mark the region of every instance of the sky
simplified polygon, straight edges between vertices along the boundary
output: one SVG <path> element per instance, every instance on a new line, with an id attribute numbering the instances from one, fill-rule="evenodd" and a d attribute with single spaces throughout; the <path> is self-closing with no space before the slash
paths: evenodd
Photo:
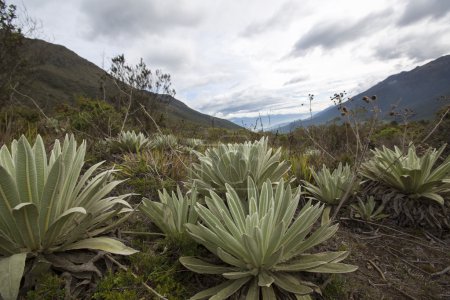
<path id="1" fill-rule="evenodd" d="M 314 0 L 280 1 L 258 0 L 80 0 L 14 0 L 6 2 L 17 4 L 19 12 L 26 9 L 28 15 L 40 22 L 41 28 L 37 36 L 50 42 L 63 45 L 107 71 L 112 57 L 123 53 L 130 63 L 137 63 L 141 56 L 148 66 L 171 74 L 177 98 L 198 111 L 251 126 L 252 120 L 260 116 L 272 116 L 272 120 L 284 121 L 309 116 L 308 94 L 315 94 L 312 110 L 317 112 L 331 105 L 329 96 L 345 90 L 349 96 L 358 94 L 390 75 L 409 70 L 450 52 L 450 0 L 376 0 Z"/>

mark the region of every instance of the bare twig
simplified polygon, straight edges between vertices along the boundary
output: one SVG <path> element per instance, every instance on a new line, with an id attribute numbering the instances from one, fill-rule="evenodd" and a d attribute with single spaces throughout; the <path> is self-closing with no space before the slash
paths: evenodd
<path id="1" fill-rule="evenodd" d="M 381 269 L 377 266 L 379 265 L 374 264 L 376 263 L 374 262 L 373 261 L 369 259 L 368 261 L 376 270 L 380 275 L 384 281 L 387 281 L 385 276 Z"/>
<path id="2" fill-rule="evenodd" d="M 13 91 L 21 96 L 26 98 L 30 100 L 33 104 L 47 120 L 51 120 L 50 119 L 44 112 L 41 108 L 33 98 L 27 95 L 22 93 L 15 88 L 17 87 L 12 85 L 10 86 Z"/>
<path id="3" fill-rule="evenodd" d="M 436 124 L 434 127 L 428 134 L 420 143 L 423 143 L 432 135 L 442 122 L 446 116 L 450 111 L 450 105 L 445 112 L 442 115 L 440 119 Z"/>
<path id="4" fill-rule="evenodd" d="M 449 266 L 444 269 L 438 272 L 432 273 L 431 276 L 434 277 L 439 276 L 445 274 L 450 271 L 450 266 Z"/>
<path id="5" fill-rule="evenodd" d="M 387 245 L 386 246 L 388 249 L 386 249 L 387 252 L 399 259 L 409 266 L 427 275 L 431 275 L 428 272 L 416 266 L 402 258 L 398 255 L 394 253 L 390 252 L 393 251 L 396 252 L 400 254 L 399 251 Z M 391 249 L 391 251 L 388 250 Z"/>
<path id="6" fill-rule="evenodd" d="M 399 288 L 391 284 L 389 286 L 391 287 L 402 294 L 403 295 L 412 300 L 418 300 L 418 299 L 410 295 Z"/>

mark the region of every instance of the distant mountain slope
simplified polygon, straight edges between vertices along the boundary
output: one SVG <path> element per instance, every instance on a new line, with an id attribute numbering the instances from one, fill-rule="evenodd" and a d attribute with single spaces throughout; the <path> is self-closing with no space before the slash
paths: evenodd
<path id="1" fill-rule="evenodd" d="M 119 92 L 115 87 L 111 78 L 105 71 L 63 46 L 50 43 L 41 40 L 33 39 L 26 39 L 24 46 L 24 51 L 32 65 L 33 69 L 30 81 L 19 87 L 19 90 L 25 94 L 31 96 L 41 105 L 44 110 L 51 110 L 60 103 L 74 103 L 77 97 L 81 96 L 93 98 L 103 99 L 103 93 L 99 86 L 103 77 L 106 94 L 106 99 L 117 96 Z M 184 121 L 204 127 L 215 126 L 230 129 L 237 129 L 241 127 L 229 121 L 217 118 L 201 113 L 190 108 L 182 102 L 170 96 L 162 96 L 147 92 L 148 101 L 157 101 L 163 99 L 165 104 L 162 108 L 172 122 Z"/>
<path id="2" fill-rule="evenodd" d="M 344 105 L 351 108 L 356 104 L 361 107 L 365 103 L 361 100 L 363 96 L 377 95 L 377 104 L 381 111 L 381 119 L 388 120 L 392 105 L 398 104 L 398 108 L 408 108 L 413 110 L 415 114 L 413 118 L 417 120 L 434 118 L 435 113 L 447 102 L 436 100 L 442 96 L 450 96 L 450 55 L 446 55 L 424 65 L 409 71 L 390 76 L 384 80 L 364 92 L 352 97 L 355 100 L 351 103 L 347 102 Z M 340 116 L 340 112 L 333 106 L 318 113 L 310 120 L 296 121 L 277 129 L 281 132 L 289 132 L 297 127 L 324 124 L 331 121 Z"/>

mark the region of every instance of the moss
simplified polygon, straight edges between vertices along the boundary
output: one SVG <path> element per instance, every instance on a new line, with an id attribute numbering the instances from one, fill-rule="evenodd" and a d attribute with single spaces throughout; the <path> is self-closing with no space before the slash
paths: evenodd
<path id="1" fill-rule="evenodd" d="M 142 282 L 142 277 L 135 278 L 130 271 L 120 271 L 116 273 L 111 273 L 111 272 L 100 281 L 97 287 L 97 291 L 93 295 L 92 299 L 103 300 L 128 300 L 141 299 L 143 294 L 141 282 Z"/>
<path id="2" fill-rule="evenodd" d="M 28 291 L 25 298 L 31 300 L 50 299 L 54 300 L 59 299 L 64 299 L 65 295 L 64 280 L 56 275 L 48 273 L 38 277 L 34 290 Z"/>
<path id="3" fill-rule="evenodd" d="M 133 192 L 143 195 L 143 196 L 152 198 L 157 196 L 157 190 L 167 189 L 169 192 L 176 189 L 176 182 L 170 178 L 163 180 L 158 179 L 160 178 L 152 177 L 147 177 L 145 178 L 130 178 L 127 182 L 128 186 L 132 187 Z"/>
<path id="4" fill-rule="evenodd" d="M 330 281 L 322 292 L 323 294 L 323 298 L 327 300 L 334 300 L 347 299 L 346 282 L 346 281 L 343 276 L 339 275 L 333 275 L 329 278 L 331 279 Z"/>
<path id="5" fill-rule="evenodd" d="M 132 256 L 131 261 L 133 268 L 145 281 L 149 285 L 155 289 L 159 293 L 170 299 L 187 299 L 189 296 L 188 291 L 186 277 L 182 273 L 181 266 L 177 259 L 169 257 L 165 254 L 161 255 L 157 255 L 147 252 L 143 252 Z M 167 253 L 171 253 L 168 250 Z"/>

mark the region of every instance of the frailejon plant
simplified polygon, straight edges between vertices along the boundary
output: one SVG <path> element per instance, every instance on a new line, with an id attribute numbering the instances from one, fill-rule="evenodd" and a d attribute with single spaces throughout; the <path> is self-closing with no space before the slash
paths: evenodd
<path id="1" fill-rule="evenodd" d="M 66 136 L 62 146 L 57 139 L 49 157 L 47 156 L 42 138 L 38 135 L 35 143 L 32 147 L 25 137 L 13 141 L 9 149 L 4 145 L 0 150 L 0 293 L 4 300 L 16 299 L 27 255 L 36 256 L 77 249 L 95 249 L 128 256 L 136 252 L 119 241 L 109 237 L 96 237 L 111 228 L 110 220 L 121 213 L 130 211 L 131 207 L 125 200 L 129 195 L 107 196 L 121 181 L 112 181 L 113 170 L 108 170 L 92 176 L 102 163 L 97 163 L 81 175 L 87 143 L 83 142 L 78 148 L 74 135 L 70 137 Z"/>
<path id="2" fill-rule="evenodd" d="M 401 192 L 414 198 L 428 198 L 442 205 L 444 204 L 444 198 L 439 194 L 445 191 L 445 180 L 450 178 L 450 155 L 439 165 L 435 167 L 438 160 L 445 148 L 445 145 L 438 150 L 434 149 L 428 149 L 424 155 L 420 157 L 416 154 L 416 150 L 414 145 L 410 145 L 407 153 L 404 153 L 397 147 L 393 150 L 386 148 L 372 150 L 373 158 L 362 165 L 361 174 L 370 180 L 380 182 Z"/>
<path id="3" fill-rule="evenodd" d="M 113 152 L 122 151 L 134 152 L 138 152 L 142 149 L 148 147 L 150 144 L 150 140 L 142 133 L 138 133 L 137 135 L 135 131 L 123 131 L 115 138 L 107 139 Z"/>
<path id="4" fill-rule="evenodd" d="M 197 241 L 222 260 L 224 264 L 216 265 L 195 257 L 181 257 L 180 262 L 187 268 L 197 273 L 222 275 L 228 281 L 194 295 L 191 299 L 226 299 L 235 294 L 248 299 L 281 299 L 311 299 L 308 295 L 319 289 L 315 284 L 306 280 L 303 272 L 320 273 L 343 273 L 355 271 L 358 267 L 341 263 L 348 255 L 348 251 L 310 253 L 313 247 L 322 243 L 334 235 L 338 229 L 338 224 L 333 225 L 329 222 L 325 222 L 313 230 L 313 226 L 323 213 L 323 206 L 319 203 L 313 205 L 310 200 L 296 215 L 301 192 L 299 187 L 294 191 L 281 180 L 274 191 L 272 182 L 269 180 L 259 189 L 250 177 L 248 181 L 248 201 L 244 201 L 231 186 L 227 184 L 226 201 L 211 190 L 210 197 L 206 197 L 204 205 L 197 203 L 196 208 L 201 222 L 197 224 L 187 224 L 188 233 Z"/>
<path id="5" fill-rule="evenodd" d="M 150 142 L 150 147 L 153 149 L 158 149 L 162 150 L 175 149 L 178 147 L 178 138 L 171 134 L 166 135 L 162 134 L 158 134 L 154 136 L 153 136 Z"/>
<path id="6" fill-rule="evenodd" d="M 193 149 L 197 148 L 204 145 L 204 141 L 200 139 L 194 138 L 186 138 L 188 139 L 184 139 L 183 142 L 188 148 Z"/>
<path id="7" fill-rule="evenodd" d="M 237 193 L 244 198 L 247 194 L 248 177 L 252 179 L 259 189 L 267 180 L 271 180 L 272 184 L 277 184 L 290 169 L 290 164 L 286 161 L 281 161 L 281 148 L 275 151 L 268 146 L 268 138 L 264 137 L 259 141 L 236 144 L 220 144 L 216 147 L 207 149 L 204 154 L 196 151 L 193 151 L 199 159 L 199 163 L 193 163 L 189 181 L 194 182 L 201 194 L 208 195 L 210 189 L 220 194 L 225 194 L 227 184 L 234 188 Z"/>
<path id="8" fill-rule="evenodd" d="M 141 211 L 150 218 L 150 220 L 167 236 L 175 239 L 184 237 L 186 231 L 185 224 L 196 224 L 198 217 L 198 215 L 194 208 L 197 202 L 197 192 L 195 188 L 191 190 L 189 195 L 183 196 L 183 195 L 179 187 L 177 187 L 177 193 L 173 192 L 170 195 L 165 188 L 162 192 L 158 190 L 160 202 L 144 198 L 140 207 Z"/>
<path id="9" fill-rule="evenodd" d="M 324 164 L 321 171 L 316 173 L 312 168 L 311 170 L 315 183 L 315 185 L 307 181 L 303 181 L 307 193 L 313 198 L 330 205 L 337 205 L 349 188 L 352 193 L 357 187 L 359 182 L 353 183 L 351 169 L 349 165 L 342 166 L 342 163 L 339 163 L 338 168 L 331 172 Z"/>
<path id="10" fill-rule="evenodd" d="M 375 193 L 381 189 L 382 196 L 391 215 L 402 225 L 427 225 L 440 228 L 445 227 L 450 228 L 450 217 L 447 212 L 449 203 L 442 196 L 449 192 L 450 168 L 450 155 L 442 163 L 438 164 L 438 160 L 444 150 L 445 145 L 438 150 L 429 148 L 422 156 L 417 156 L 415 147 L 411 144 L 406 154 L 397 147 L 392 150 L 385 148 L 372 150 L 374 157 L 362 165 L 361 174 L 372 181 L 382 183 L 371 192 Z"/>
<path id="11" fill-rule="evenodd" d="M 384 207 L 383 203 L 376 208 L 376 203 L 373 196 L 368 196 L 366 200 L 367 201 L 364 201 L 360 198 L 358 198 L 358 203 L 356 204 L 352 204 L 351 206 L 356 212 L 356 217 L 363 219 L 361 220 L 370 221 L 377 221 L 387 217 L 388 215 L 383 213 Z"/>

